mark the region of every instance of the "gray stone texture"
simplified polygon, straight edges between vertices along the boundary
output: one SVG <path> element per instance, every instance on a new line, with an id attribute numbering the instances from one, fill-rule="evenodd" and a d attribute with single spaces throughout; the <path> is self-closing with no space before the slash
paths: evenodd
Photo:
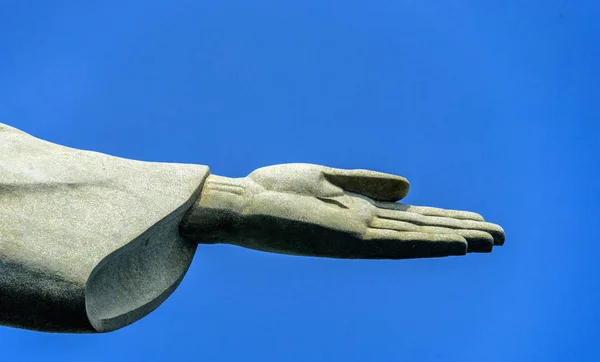
<path id="1" fill-rule="evenodd" d="M 197 244 L 183 239 L 176 231 L 183 215 L 196 199 L 209 172 L 208 167 L 197 165 L 144 162 L 124 159 L 93 152 L 69 148 L 38 139 L 7 125 L 0 124 L 0 324 L 44 331 L 79 332 L 103 332 L 123 327 L 148 314 L 164 301 L 181 281 L 193 257 Z"/>
<path id="2" fill-rule="evenodd" d="M 504 244 L 504 230 L 472 212 L 409 205 L 397 202 L 407 195 L 410 183 L 403 177 L 366 170 L 345 170 L 310 164 L 286 164 L 263 167 L 242 178 L 229 178 L 210 174 L 207 166 L 134 161 L 66 147 L 44 141 L 0 123 L 0 324 L 44 331 L 77 332 L 107 332 L 129 325 L 157 308 L 177 287 L 188 269 L 198 243 L 228 243 L 263 251 L 305 256 L 374 259 L 404 259 L 463 255 L 469 252 L 491 252 L 494 246 Z"/>
<path id="3" fill-rule="evenodd" d="M 409 185 L 404 177 L 365 170 L 346 170 L 310 164 L 284 164 L 260 168 L 243 178 L 230 178 L 209 174 L 200 197 L 181 221 L 180 234 L 188 239 L 204 243 L 228 243 L 264 251 L 306 256 L 372 259 L 399 259 L 437 257 L 463 255 L 469 252 L 491 252 L 494 245 L 504 244 L 504 231 L 497 225 L 486 222 L 482 216 L 472 212 L 413 206 L 396 202 L 408 193 Z"/>

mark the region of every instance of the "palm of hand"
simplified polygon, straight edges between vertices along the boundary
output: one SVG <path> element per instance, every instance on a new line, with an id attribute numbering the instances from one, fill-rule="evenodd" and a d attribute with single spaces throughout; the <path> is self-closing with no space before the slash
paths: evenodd
<path id="1" fill-rule="evenodd" d="M 408 182 L 402 177 L 362 170 L 343 170 L 308 164 L 288 164 L 267 167 L 256 170 L 247 177 L 265 190 L 255 194 L 248 210 L 250 214 L 266 216 L 279 219 L 283 218 L 302 223 L 301 227 L 321 232 L 325 229 L 336 236 L 343 236 L 343 251 L 329 252 L 335 256 L 353 255 L 352 249 L 377 257 L 411 257 L 463 254 L 469 251 L 491 251 L 495 241 L 499 244 L 503 242 L 502 230 L 495 225 L 483 222 L 483 218 L 475 213 L 410 206 L 393 202 L 405 196 L 408 191 Z M 321 240 L 319 249 L 331 249 L 324 246 L 331 245 L 333 241 Z M 315 235 L 304 235 L 304 239 Z"/>
<path id="2" fill-rule="evenodd" d="M 267 216 L 280 219 L 288 219 L 308 225 L 313 225 L 351 234 L 359 237 L 363 234 L 374 215 L 375 207 L 365 196 L 347 191 L 328 180 L 327 175 L 328 168 L 314 165 L 302 164 L 287 164 L 267 167 L 255 170 L 247 178 L 259 186 L 258 192 L 254 192 L 246 210 L 247 214 Z"/>

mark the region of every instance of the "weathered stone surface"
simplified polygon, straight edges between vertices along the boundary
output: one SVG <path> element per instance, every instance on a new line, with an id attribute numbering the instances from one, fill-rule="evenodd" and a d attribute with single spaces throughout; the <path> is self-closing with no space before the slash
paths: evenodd
<path id="1" fill-rule="evenodd" d="M 209 172 L 208 167 L 197 165 L 141 162 L 65 147 L 38 139 L 9 126 L 0 124 L 0 324 L 46 331 L 92 332 L 114 330 L 138 320 L 162 303 L 181 281 L 194 255 L 196 244 L 185 240 L 178 235 L 178 225 L 183 215 L 196 199 Z"/>
<path id="2" fill-rule="evenodd" d="M 229 243 L 263 251 L 321 257 L 389 259 L 438 257 L 492 251 L 493 246 L 504 244 L 504 229 L 473 212 L 414 206 L 395 202 L 408 194 L 409 184 L 403 177 L 366 170 L 345 170 L 309 164 L 287 164 L 264 167 L 243 178 L 232 178 L 210 175 L 206 166 L 141 162 L 61 146 L 40 140 L 8 126 L 0 124 L 0 324 L 47 331 L 100 332 L 115 330 L 134 322 L 152 311 L 170 295 L 184 276 L 196 249 L 196 243 Z"/>
<path id="3" fill-rule="evenodd" d="M 471 212 L 412 206 L 395 202 L 407 194 L 409 186 L 407 180 L 399 176 L 364 170 L 345 170 L 309 164 L 284 164 L 260 168 L 244 178 L 230 178 L 214 175 L 208 177 L 200 197 L 182 220 L 180 231 L 184 237 L 206 243 L 230 243 L 259 250 L 297 255 L 345 258 L 400 259 L 463 255 L 469 252 L 491 252 L 494 245 L 504 244 L 504 231 L 497 225 L 486 222 L 481 215 Z"/>

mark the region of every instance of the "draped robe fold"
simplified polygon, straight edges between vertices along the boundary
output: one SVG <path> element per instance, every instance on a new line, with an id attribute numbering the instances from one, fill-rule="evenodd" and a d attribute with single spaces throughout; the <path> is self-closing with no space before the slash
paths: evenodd
<path id="1" fill-rule="evenodd" d="M 70 148 L 44 141 L 9 126 L 0 123 L 0 324 L 43 331 L 70 332 L 102 332 L 114 330 L 135 322 L 159 306 L 177 287 L 188 269 L 196 249 L 196 243 L 183 239 L 178 232 L 179 222 L 197 198 L 209 171 L 208 167 L 199 165 L 134 161 L 94 152 Z"/>

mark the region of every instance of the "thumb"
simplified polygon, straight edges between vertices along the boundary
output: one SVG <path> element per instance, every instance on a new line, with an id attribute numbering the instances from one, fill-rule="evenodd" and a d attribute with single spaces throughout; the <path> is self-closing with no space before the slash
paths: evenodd
<path id="1" fill-rule="evenodd" d="M 392 202 L 400 200 L 408 194 L 409 188 L 409 183 L 407 179 L 400 176 L 372 171 L 366 170 L 347 170 L 332 168 L 328 168 L 323 171 L 326 179 L 330 182 L 350 192 L 359 193 L 375 200 Z"/>

